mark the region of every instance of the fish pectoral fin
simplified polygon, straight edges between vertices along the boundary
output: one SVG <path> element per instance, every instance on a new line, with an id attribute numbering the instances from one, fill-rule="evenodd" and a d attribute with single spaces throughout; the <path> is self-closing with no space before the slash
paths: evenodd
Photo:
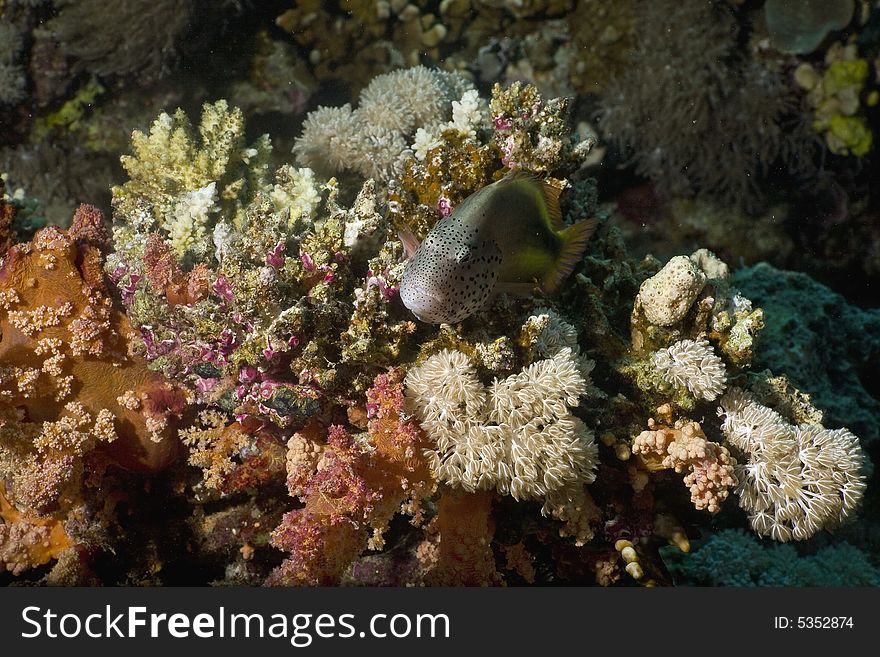
<path id="1" fill-rule="evenodd" d="M 542 282 L 542 288 L 548 293 L 553 293 L 570 274 L 583 257 L 588 241 L 598 226 L 598 219 L 591 218 L 570 226 L 560 233 L 564 241 L 562 249 L 555 265 Z"/>
<path id="2" fill-rule="evenodd" d="M 420 245 L 420 242 L 416 236 L 407 228 L 402 228 L 398 230 L 398 236 L 403 246 L 406 257 L 412 257 Z"/>

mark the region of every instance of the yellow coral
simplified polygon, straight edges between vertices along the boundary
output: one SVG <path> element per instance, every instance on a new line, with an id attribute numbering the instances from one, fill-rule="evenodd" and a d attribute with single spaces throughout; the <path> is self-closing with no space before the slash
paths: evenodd
<path id="1" fill-rule="evenodd" d="M 864 108 L 876 103 L 877 89 L 866 90 L 870 74 L 870 67 L 867 60 L 860 57 L 855 44 L 844 45 L 838 42 L 830 47 L 825 58 L 826 69 L 820 74 L 812 64 L 802 63 L 795 72 L 795 81 L 807 92 L 807 100 L 813 108 L 813 129 L 824 136 L 829 148 L 834 154 L 864 156 L 872 149 L 873 135 L 868 121 L 864 113 Z"/>

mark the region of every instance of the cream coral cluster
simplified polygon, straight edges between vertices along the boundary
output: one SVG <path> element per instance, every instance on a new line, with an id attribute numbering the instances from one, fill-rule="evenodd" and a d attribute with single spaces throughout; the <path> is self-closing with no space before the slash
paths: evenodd
<path id="1" fill-rule="evenodd" d="M 562 348 L 555 356 L 532 364 L 517 374 L 493 382 L 488 388 L 481 383 L 469 358 L 459 351 L 443 350 L 409 372 L 406 379 L 406 394 L 422 427 L 437 444 L 427 453 L 437 479 L 469 491 L 494 489 L 517 499 L 541 499 L 574 483 L 589 483 L 595 479 L 597 452 L 592 433 L 583 422 L 571 414 L 570 408 L 577 406 L 588 386 L 570 349 Z"/>
<path id="2" fill-rule="evenodd" d="M 867 484 L 861 473 L 864 457 L 857 437 L 846 429 L 829 430 L 818 424 L 791 425 L 777 412 L 756 402 L 739 388 L 731 388 L 720 400 L 719 415 L 723 417 L 722 430 L 732 445 L 746 454 L 745 463 L 736 466 L 740 506 L 748 512 L 752 527 L 759 534 L 781 541 L 804 540 L 823 529 L 832 529 L 852 515 L 862 498 Z"/>
<path id="3" fill-rule="evenodd" d="M 469 81 L 462 76 L 420 66 L 379 75 L 360 93 L 358 108 L 354 109 L 348 104 L 338 107 L 320 107 L 308 115 L 303 125 L 303 131 L 292 149 L 298 161 L 324 175 L 334 175 L 350 169 L 362 176 L 384 182 L 402 173 L 403 163 L 415 153 L 423 157 L 427 150 L 437 144 L 439 135 L 444 129 L 454 129 L 469 137 L 488 119 L 485 101 L 481 100 Z"/>
<path id="4" fill-rule="evenodd" d="M 678 388 L 686 388 L 697 397 L 706 400 L 714 400 L 723 392 L 726 385 L 726 371 L 723 361 L 714 351 L 710 343 L 706 339 L 695 340 L 685 339 L 677 342 L 665 349 L 658 350 L 653 356 L 653 364 L 664 381 Z"/>

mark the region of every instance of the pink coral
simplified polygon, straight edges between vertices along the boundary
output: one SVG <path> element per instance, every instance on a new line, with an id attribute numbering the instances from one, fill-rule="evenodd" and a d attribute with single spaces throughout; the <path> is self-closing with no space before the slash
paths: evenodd
<path id="1" fill-rule="evenodd" d="M 104 222 L 103 213 L 97 208 L 88 204 L 82 204 L 76 209 L 68 235 L 79 244 L 86 244 L 103 249 L 109 246 L 109 235 Z"/>
<path id="2" fill-rule="evenodd" d="M 429 493 L 433 483 L 422 455 L 426 438 L 416 423 L 403 417 L 403 370 L 392 370 L 376 377 L 373 388 L 368 391 L 366 408 L 359 413 L 367 416 L 368 442 L 355 438 L 341 425 L 333 425 L 325 429 L 315 420 L 295 434 L 288 443 L 287 466 L 289 492 L 303 503 L 305 507 L 289 512 L 272 534 L 272 545 L 290 553 L 287 559 L 269 578 L 267 584 L 284 585 L 332 584 L 338 582 L 346 568 L 368 547 L 378 549 L 384 545 L 382 535 L 392 518 L 406 503 L 413 514 L 418 515 L 418 499 Z"/>
<path id="3" fill-rule="evenodd" d="M 633 453 L 639 455 L 648 470 L 673 469 L 679 473 L 689 471 L 683 480 L 691 493 L 691 501 L 698 510 L 706 509 L 712 513 L 718 512 L 729 493 L 729 489 L 738 483 L 733 471 L 736 463 L 725 447 L 708 440 L 698 423 L 677 421 L 673 427 L 662 426 L 652 418 L 648 422 L 649 430 L 641 433 L 635 438 L 632 449 Z M 669 409 L 662 406 L 657 412 L 668 415 Z"/>

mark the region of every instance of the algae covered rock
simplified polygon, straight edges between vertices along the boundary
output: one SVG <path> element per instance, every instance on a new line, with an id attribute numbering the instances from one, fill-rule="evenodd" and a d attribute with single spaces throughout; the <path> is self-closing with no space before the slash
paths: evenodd
<path id="1" fill-rule="evenodd" d="M 638 299 L 647 319 L 653 324 L 666 327 L 671 326 L 682 320 L 705 285 L 706 277 L 699 267 L 687 256 L 675 256 L 656 275 L 643 282 L 640 288 Z"/>

